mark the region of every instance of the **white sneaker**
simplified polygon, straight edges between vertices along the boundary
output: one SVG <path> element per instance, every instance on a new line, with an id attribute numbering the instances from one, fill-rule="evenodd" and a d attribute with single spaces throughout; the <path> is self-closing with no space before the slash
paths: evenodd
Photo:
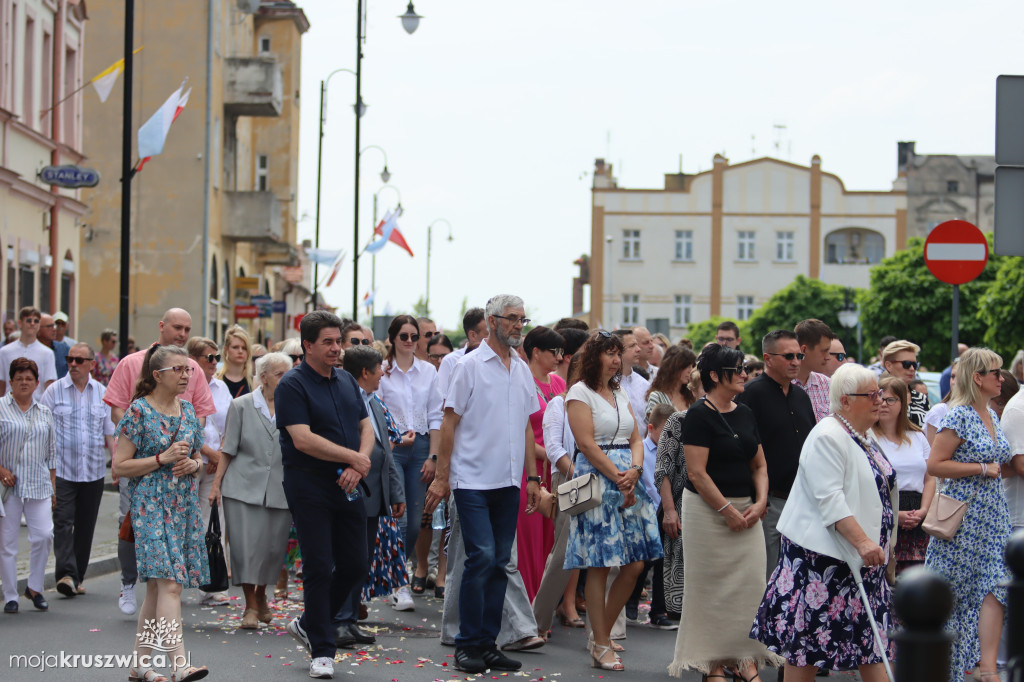
<path id="1" fill-rule="evenodd" d="M 135 585 L 123 583 L 120 594 L 118 604 L 121 612 L 127 615 L 131 615 L 135 613 L 137 608 L 135 593 Z"/>
<path id="2" fill-rule="evenodd" d="M 311 678 L 328 679 L 333 679 L 334 670 L 333 665 L 333 659 L 325 657 L 313 658 L 310 665 L 309 675 Z"/>
<path id="3" fill-rule="evenodd" d="M 394 610 L 399 611 L 410 611 L 414 610 L 414 604 L 411 592 L 409 586 L 402 586 L 393 593 L 390 598 L 391 604 Z"/>

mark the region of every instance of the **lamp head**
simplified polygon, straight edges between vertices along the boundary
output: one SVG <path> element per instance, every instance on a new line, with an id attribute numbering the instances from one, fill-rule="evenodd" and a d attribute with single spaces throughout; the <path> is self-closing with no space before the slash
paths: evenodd
<path id="1" fill-rule="evenodd" d="M 391 176 L 391 174 L 388 169 L 386 163 L 380 175 L 381 178 L 384 183 L 388 182 Z"/>
<path id="2" fill-rule="evenodd" d="M 412 34 L 417 30 L 420 20 L 422 17 L 416 13 L 412 2 L 409 2 L 406 13 L 399 16 L 403 27 L 408 34 Z"/>
<path id="3" fill-rule="evenodd" d="M 362 118 L 366 112 L 367 106 L 364 102 L 360 97 L 357 103 L 352 107 L 359 118 Z"/>

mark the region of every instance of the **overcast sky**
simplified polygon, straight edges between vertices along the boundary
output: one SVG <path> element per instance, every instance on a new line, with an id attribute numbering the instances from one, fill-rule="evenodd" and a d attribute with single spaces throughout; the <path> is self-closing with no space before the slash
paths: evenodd
<path id="1" fill-rule="evenodd" d="M 406 213 L 398 223 L 415 253 L 414 258 L 390 244 L 377 256 L 377 310 L 409 311 L 426 287 L 426 226 L 439 217 L 451 222 L 453 241 L 449 243 L 446 223 L 434 225 L 430 305 L 435 318 L 448 329 L 458 325 L 462 298 L 477 306 L 496 293 L 518 293 L 538 322 L 549 322 L 570 313 L 573 260 L 589 250 L 591 172 L 596 157 L 612 162 L 621 188 L 661 188 L 665 172 L 696 172 L 709 169 L 714 153 L 724 153 L 733 163 L 768 155 L 807 165 L 814 154 L 851 189 L 888 190 L 896 174 L 896 141 L 916 140 L 918 153 L 993 154 L 995 76 L 1024 73 L 1020 0 L 967 3 L 944 0 L 857 3 L 561 0 L 502 2 L 415 0 L 416 11 L 424 17 L 415 35 L 406 35 L 398 18 L 407 0 L 372 0 L 364 49 L 362 146 L 383 146 Z M 299 192 L 300 237 L 312 238 L 315 209 L 319 82 L 336 68 L 355 68 L 356 0 L 297 0 L 312 24 L 303 41 L 301 146 Z M 320 247 L 352 249 L 353 206 L 354 76 L 340 72 L 330 80 L 324 146 Z M 363 154 L 360 235 L 363 243 L 371 230 L 373 193 L 381 189 L 382 154 L 372 148 Z M 325 298 L 347 315 L 351 313 L 352 270 L 350 256 Z M 371 289 L 370 258 L 360 259 L 359 298 Z M 397 193 L 387 188 L 380 193 L 381 214 L 397 202 Z"/>

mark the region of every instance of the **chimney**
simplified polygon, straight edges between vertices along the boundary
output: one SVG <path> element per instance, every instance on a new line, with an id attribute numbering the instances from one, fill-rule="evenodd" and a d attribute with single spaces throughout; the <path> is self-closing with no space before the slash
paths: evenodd
<path id="1" fill-rule="evenodd" d="M 915 156 L 915 141 L 907 141 L 905 142 L 898 142 L 898 174 L 905 173 L 908 166 Z"/>

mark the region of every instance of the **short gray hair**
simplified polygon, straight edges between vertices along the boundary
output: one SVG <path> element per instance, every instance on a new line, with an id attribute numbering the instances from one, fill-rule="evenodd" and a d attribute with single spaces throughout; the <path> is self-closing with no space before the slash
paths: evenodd
<path id="1" fill-rule="evenodd" d="M 261 356 L 256 362 L 255 371 L 257 379 L 263 375 L 263 374 L 272 368 L 280 366 L 290 369 L 293 363 L 290 357 L 283 352 L 271 352 Z"/>
<path id="2" fill-rule="evenodd" d="M 508 308 L 524 307 L 524 300 L 517 296 L 508 294 L 500 294 L 493 297 L 486 302 L 485 313 L 486 317 L 495 316 L 501 316 Z M 490 328 L 489 322 L 488 327 Z"/>
<path id="3" fill-rule="evenodd" d="M 95 357 L 95 352 L 91 345 L 84 341 L 80 341 L 71 346 L 70 350 L 76 348 L 82 348 L 86 349 L 92 359 Z"/>
<path id="4" fill-rule="evenodd" d="M 877 381 L 877 376 L 874 371 L 854 363 L 845 363 L 838 368 L 831 378 L 829 394 L 830 404 L 830 411 L 835 412 L 841 408 L 841 398 L 845 395 L 855 393 L 862 384 L 873 381 Z"/>
<path id="5" fill-rule="evenodd" d="M 283 345 L 280 352 L 281 352 L 287 355 L 303 355 L 303 349 L 300 340 L 293 337 L 286 340 Z"/>

